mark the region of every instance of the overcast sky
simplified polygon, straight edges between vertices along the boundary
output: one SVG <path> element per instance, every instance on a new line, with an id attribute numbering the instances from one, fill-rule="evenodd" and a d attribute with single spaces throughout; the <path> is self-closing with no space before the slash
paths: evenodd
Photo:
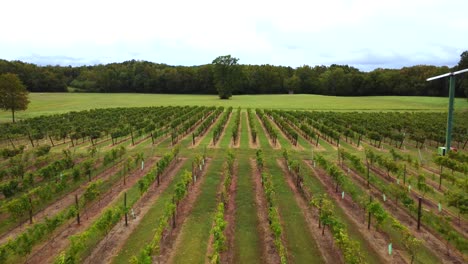
<path id="1" fill-rule="evenodd" d="M 219 55 L 230 54 L 239 58 L 241 64 L 270 64 L 297 67 L 305 64 L 312 65 L 348 64 L 364 70 L 371 70 L 378 67 L 391 68 L 424 64 L 454 66 L 459 60 L 460 54 L 468 48 L 468 0 L 288 0 L 246 0 L 186 0 L 131 0 L 123 1 L 85 0 L 77 1 L 55 0 L 12 0 L 1 3 L 0 59 L 19 60 L 41 64 L 77 65 L 116 62 L 134 59 L 177 65 L 197 65 L 209 63 Z"/>

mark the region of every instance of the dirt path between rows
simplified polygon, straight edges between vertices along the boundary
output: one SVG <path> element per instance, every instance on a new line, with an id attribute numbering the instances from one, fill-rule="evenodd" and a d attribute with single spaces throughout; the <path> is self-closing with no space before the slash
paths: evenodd
<path id="1" fill-rule="evenodd" d="M 366 242 L 366 243 L 380 259 L 381 263 L 409 263 L 401 254 L 401 249 L 394 246 L 394 255 L 389 256 L 387 252 L 387 247 L 390 242 L 387 235 L 377 230 L 371 231 L 367 230 L 367 225 L 363 225 L 363 219 L 365 222 L 365 215 L 362 209 L 353 201 L 349 195 L 345 195 L 344 199 L 341 198 L 341 192 L 335 192 L 335 185 L 327 174 L 322 169 L 313 167 L 309 162 L 305 162 L 310 169 L 314 172 L 314 175 L 321 183 L 330 197 L 334 200 L 337 205 L 341 207 L 347 218 L 349 223 L 353 225 L 353 229 L 359 232 L 361 236 Z"/>
<path id="2" fill-rule="evenodd" d="M 240 119 L 239 126 L 237 127 L 238 135 L 237 140 L 234 144 L 234 140 L 231 134 L 231 141 L 229 147 L 230 148 L 238 148 L 240 147 L 240 143 L 242 134 L 242 119 Z M 242 118 L 240 110 L 239 112 L 240 118 Z"/>
<path id="3" fill-rule="evenodd" d="M 311 145 L 312 148 L 314 148 L 314 151 L 325 151 L 325 148 L 322 146 L 321 145 L 319 141 L 317 146 L 316 143 L 316 139 L 311 138 L 297 126 L 294 124 L 290 124 L 293 122 L 289 123 L 288 123 L 291 127 L 293 129 L 298 133 L 299 137 L 301 137 L 307 142 Z M 317 137 L 318 136 L 320 135 L 316 133 Z"/>
<path id="4" fill-rule="evenodd" d="M 84 182 L 73 191 L 64 195 L 56 201 L 49 205 L 43 209 L 37 212 L 33 215 L 33 219 L 43 219 L 46 217 L 51 217 L 55 215 L 66 208 L 75 203 L 75 195 L 81 196 L 86 190 L 88 182 Z M 10 239 L 17 236 L 23 232 L 30 227 L 29 220 L 26 220 L 21 224 L 17 226 L 1 236 L 0 240 L 0 244 L 6 243 Z M 120 161 L 111 167 L 106 169 L 102 172 L 93 178 L 91 182 L 93 182 L 99 179 L 103 181 L 107 181 L 111 176 L 118 172 L 121 167 L 119 166 Z"/>
<path id="5" fill-rule="evenodd" d="M 143 143 L 148 140 L 151 140 L 151 135 L 148 135 L 143 138 L 136 141 L 134 145 L 130 144 L 131 145 L 127 146 L 127 150 L 132 150 L 137 147 L 139 146 L 139 144 Z M 158 137 L 154 143 L 153 145 L 152 141 L 150 146 L 154 147 L 158 146 L 161 142 L 170 137 L 167 134 L 166 136 L 162 136 Z"/>
<path id="6" fill-rule="evenodd" d="M 222 131 L 216 143 L 216 144 L 213 145 L 213 141 L 212 139 L 208 147 L 211 148 L 220 148 L 220 146 L 219 146 L 221 141 L 225 135 L 228 127 L 228 125 L 232 117 L 232 111 L 231 111 L 225 123 Z"/>
<path id="7" fill-rule="evenodd" d="M 280 258 L 274 243 L 274 238 L 269 226 L 267 203 L 262 186 L 261 179 L 261 175 L 258 169 L 254 160 L 250 158 L 250 165 L 252 169 L 252 179 L 254 187 L 255 197 L 255 202 L 257 210 L 258 223 L 259 223 L 257 228 L 260 238 L 261 249 L 262 255 L 261 263 L 280 263 Z"/>
<path id="8" fill-rule="evenodd" d="M 35 247 L 25 263 L 49 263 L 53 262 L 53 258 L 56 256 L 70 244 L 70 240 L 68 238 L 73 235 L 85 230 L 98 218 L 106 207 L 111 204 L 120 193 L 129 189 L 143 176 L 150 171 L 157 159 L 153 157 L 149 165 L 144 168 L 144 170 L 136 169 L 127 179 L 126 185 L 123 184 L 123 181 L 119 181 L 108 191 L 100 196 L 99 200 L 87 207 L 81 215 L 82 220 L 80 225 L 75 223 L 75 219 L 71 219 L 54 233 L 52 238 L 41 245 Z"/>
<path id="9" fill-rule="evenodd" d="M 376 188 L 373 184 L 370 184 L 371 189 L 370 190 L 375 197 L 378 197 L 385 209 L 393 215 L 403 225 L 409 228 L 414 236 L 424 242 L 429 250 L 439 257 L 444 263 L 464 263 L 462 255 L 454 247 L 450 247 L 452 253 L 450 256 L 446 254 L 447 252 L 447 245 L 443 238 L 436 235 L 423 224 L 421 224 L 421 230 L 417 232 L 416 227 L 417 220 L 413 216 L 409 215 L 407 211 L 395 203 L 390 201 L 393 198 L 389 197 L 385 203 L 379 198 L 382 197 L 382 192 Z M 350 168 L 350 173 L 349 174 L 355 183 L 359 184 L 362 189 L 367 189 L 367 181 L 357 173 L 354 169 Z M 349 168 L 344 165 L 345 170 Z"/>
<path id="10" fill-rule="evenodd" d="M 231 176 L 231 182 L 229 186 L 228 193 L 229 198 L 224 204 L 224 220 L 226 221 L 226 225 L 224 233 L 226 240 L 226 249 L 222 252 L 220 252 L 220 257 L 221 263 L 231 263 L 234 256 L 233 248 L 234 242 L 235 220 L 234 222 L 235 214 L 235 208 L 232 206 L 235 206 L 235 201 L 232 197 L 232 192 L 235 192 L 234 185 L 233 185 L 235 180 L 237 182 L 237 178 L 235 179 L 235 175 L 237 175 L 237 162 L 234 168 L 234 172 Z M 214 252 L 214 236 L 211 232 L 215 223 L 214 224 L 214 220 L 210 229 L 210 235 L 208 240 L 206 253 L 205 258 L 205 263 L 211 263 L 211 258 Z M 226 173 L 223 173 L 221 183 L 218 187 L 216 196 L 217 204 L 223 200 L 221 195 L 226 177 Z M 229 261 L 223 260 L 225 258 L 232 258 Z M 233 215 L 229 215 L 231 212 Z M 231 221 L 228 221 L 230 217 Z"/>
<path id="11" fill-rule="evenodd" d="M 260 143 L 258 139 L 258 135 L 257 134 L 256 141 L 254 144 L 253 139 L 251 132 L 251 125 L 248 118 L 248 114 L 246 113 L 244 113 L 244 117 L 246 120 L 248 133 L 249 141 L 249 148 L 253 149 L 257 149 L 260 148 Z M 258 134 L 258 130 L 257 133 Z"/>
<path id="12" fill-rule="evenodd" d="M 320 135 L 316 133 L 317 137 L 319 137 L 319 142 L 317 142 L 317 139 L 311 138 L 301 129 L 295 125 L 292 125 L 293 128 L 297 130 L 296 131 L 299 135 L 301 137 L 306 141 L 310 143 L 310 144 L 314 149 L 314 151 L 325 151 L 325 149 L 320 142 Z M 308 124 L 307 126 L 309 126 Z M 317 132 L 316 130 L 315 132 Z"/>
<path id="13" fill-rule="evenodd" d="M 253 118 L 257 118 L 258 121 L 263 130 L 263 131 L 269 142 L 270 146 L 274 149 L 281 149 L 281 145 L 278 139 L 276 140 L 276 144 L 274 143 L 266 129 L 262 121 L 258 115 L 259 114 L 253 114 L 256 116 Z M 257 131 L 257 141 L 259 141 L 258 137 L 259 131 Z"/>
<path id="14" fill-rule="evenodd" d="M 106 145 L 101 147 L 100 149 L 104 151 L 109 150 L 113 149 L 112 148 L 117 146 L 128 141 L 131 141 L 131 136 L 129 136 L 125 138 L 120 141 L 116 142 L 113 144 Z"/>
<path id="15" fill-rule="evenodd" d="M 189 147 L 188 145 L 189 150 L 190 149 L 198 147 L 199 145 L 208 134 L 208 133 L 213 127 L 217 122 L 223 113 L 222 111 L 213 121 L 206 130 L 207 131 L 204 131 L 202 136 L 198 136 L 195 140 L 195 144 L 193 145 L 191 140 Z M 207 119 L 209 117 L 208 115 Z M 213 112 L 212 114 L 214 114 Z"/>
<path id="16" fill-rule="evenodd" d="M 432 172 L 421 166 L 422 170 L 423 170 L 430 174 L 430 175 L 426 175 L 425 179 L 426 184 L 430 186 L 434 189 L 434 193 L 436 193 L 443 196 L 444 195 L 446 191 L 450 189 L 443 185 L 450 181 L 446 179 L 442 181 L 441 187 L 439 190 L 439 183 L 440 175 L 441 174 Z M 407 172 L 415 177 L 420 173 L 417 170 L 407 166 Z M 433 178 L 429 176 L 437 176 L 437 179 L 431 179 Z"/>
<path id="17" fill-rule="evenodd" d="M 327 138 L 320 132 L 322 131 L 320 131 L 313 126 L 312 125 L 308 125 L 315 133 L 319 138 L 319 146 L 321 146 L 320 141 L 320 139 L 330 145 L 334 150 L 338 150 L 337 146 L 335 144 L 337 143 L 333 143 L 325 139 Z"/>
<path id="18" fill-rule="evenodd" d="M 136 215 L 135 219 L 129 216 L 128 226 L 122 221 L 115 225 L 105 238 L 101 240 L 88 257 L 84 261 L 83 263 L 95 263 L 98 258 L 100 263 L 110 263 L 112 260 L 120 251 L 125 244 L 128 238 L 138 226 L 139 224 L 146 214 L 151 208 L 153 204 L 167 188 L 173 180 L 175 176 L 180 170 L 185 163 L 187 159 L 180 159 L 178 163 L 173 163 L 165 172 L 160 179 L 160 184 L 158 187 L 156 182 L 149 189 L 147 193 L 137 202 L 136 202 L 132 208 Z"/>
<path id="19" fill-rule="evenodd" d="M 195 203 L 201 192 L 201 188 L 206 180 L 206 174 L 212 161 L 207 160 L 204 167 L 201 175 L 194 184 L 190 187 L 188 191 L 188 195 L 182 200 L 176 210 L 176 223 L 175 228 L 171 228 L 165 231 L 161 240 L 160 249 L 160 255 L 153 258 L 153 263 L 173 263 L 173 259 L 177 250 L 183 248 L 181 240 L 180 232 L 184 228 L 186 219 L 191 213 L 194 207 Z"/>
<path id="20" fill-rule="evenodd" d="M 293 149 L 299 151 L 303 151 L 304 149 L 305 148 L 298 143 L 300 142 L 297 142 L 297 145 L 294 145 L 284 132 L 277 124 L 270 115 L 266 115 L 269 120 L 272 124 L 272 125 L 286 141 L 288 141 Z"/>
<path id="21" fill-rule="evenodd" d="M 205 117 L 206 118 L 201 119 L 194 124 L 189 130 L 184 132 L 181 137 L 177 139 L 177 143 L 181 142 L 187 138 L 187 137 L 192 136 L 192 132 L 199 126 L 203 123 L 202 122 L 212 114 L 212 112 Z M 170 138 L 170 134 L 168 131 L 166 138 L 163 140 L 165 140 L 168 138 Z M 170 143 L 168 147 L 168 148 L 172 148 L 174 146 Z M 183 124 L 179 125 L 182 126 Z"/>
<path id="22" fill-rule="evenodd" d="M 442 212 L 450 216 L 451 216 L 452 225 L 454 229 L 455 229 L 462 235 L 466 238 L 468 238 L 467 233 L 468 235 L 468 225 L 465 219 L 461 219 L 461 225 L 458 224 L 458 216 L 444 208 L 443 207 Z M 424 197 L 415 189 L 417 188 L 411 188 L 410 196 L 415 200 L 416 204 L 419 197 L 423 197 L 422 201 L 422 207 L 427 207 L 423 209 L 429 208 L 432 212 L 438 212 L 438 204 L 432 200 L 432 198 Z M 392 175 L 389 176 L 380 169 L 374 166 L 370 166 L 370 170 L 383 180 L 389 183 L 394 183 L 398 180 Z"/>
<path id="23" fill-rule="evenodd" d="M 292 174 L 288 171 L 285 164 L 281 160 L 277 159 L 277 163 L 282 170 L 286 181 L 291 190 L 293 191 L 296 202 L 300 208 L 306 220 L 309 231 L 316 242 L 318 248 L 326 264 L 327 263 L 333 264 L 338 263 L 345 263 L 342 253 L 340 249 L 335 246 L 334 240 L 330 232 L 326 232 L 325 235 L 321 235 L 321 230 L 317 224 L 319 219 L 317 210 L 312 211 L 305 197 L 301 193 L 293 182 L 292 178 Z"/>
<path id="24" fill-rule="evenodd" d="M 238 167 L 239 165 L 237 161 L 234 168 L 234 174 L 233 172 L 231 184 L 229 188 L 229 198 L 226 209 L 225 214 L 225 218 L 227 225 L 225 231 L 227 250 L 221 253 L 221 263 L 233 263 L 234 261 L 235 249 L 234 251 L 235 239 L 235 218 L 237 206 L 236 205 L 237 186 L 238 176 Z"/>

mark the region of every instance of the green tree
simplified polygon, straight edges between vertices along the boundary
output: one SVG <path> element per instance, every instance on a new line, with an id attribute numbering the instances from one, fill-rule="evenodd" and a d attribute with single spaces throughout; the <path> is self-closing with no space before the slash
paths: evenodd
<path id="1" fill-rule="evenodd" d="M 223 56 L 219 56 L 211 63 L 214 64 L 214 77 L 215 85 L 219 95 L 220 99 L 229 99 L 232 95 L 232 91 L 234 90 L 240 71 L 237 63 L 239 59 L 231 56 L 232 55 L 227 55 Z"/>
<path id="2" fill-rule="evenodd" d="M 301 82 L 300 78 L 296 75 L 294 75 L 290 77 L 285 79 L 284 82 L 285 87 L 288 91 L 291 94 L 295 94 L 293 93 L 299 92 L 300 88 Z"/>
<path id="3" fill-rule="evenodd" d="M 20 110 L 26 110 L 29 103 L 28 92 L 25 86 L 16 74 L 7 73 L 0 75 L 0 109 L 11 110 L 12 114 L 12 118 L 13 124 L 15 121 L 15 111 Z"/>

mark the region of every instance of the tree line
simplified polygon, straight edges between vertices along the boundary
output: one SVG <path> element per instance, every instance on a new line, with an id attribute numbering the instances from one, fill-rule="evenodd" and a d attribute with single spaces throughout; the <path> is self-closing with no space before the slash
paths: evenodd
<path id="1" fill-rule="evenodd" d="M 397 69 L 385 69 L 379 68 L 369 72 L 364 72 L 354 67 L 347 65 L 313 66 L 305 65 L 295 68 L 283 66 L 263 65 L 237 65 L 236 80 L 232 88 L 232 94 L 267 94 L 296 93 L 350 96 L 391 95 L 424 96 L 447 96 L 448 85 L 444 79 L 431 82 L 427 82 L 425 78 L 460 69 L 468 68 L 468 50 L 461 54 L 459 63 L 455 67 L 424 65 L 419 65 Z M 93 92 L 116 93 L 120 92 L 190 94 L 217 94 L 215 63 L 196 66 L 176 66 L 136 60 L 101 65 L 73 67 L 69 66 L 40 66 L 26 62 L 0 60 L 0 74 L 7 73 L 16 73 L 30 92 L 66 92 L 68 87 L 72 87 L 81 92 Z M 456 89 L 456 96 L 461 97 L 468 96 L 468 73 L 463 78 L 458 78 Z"/>

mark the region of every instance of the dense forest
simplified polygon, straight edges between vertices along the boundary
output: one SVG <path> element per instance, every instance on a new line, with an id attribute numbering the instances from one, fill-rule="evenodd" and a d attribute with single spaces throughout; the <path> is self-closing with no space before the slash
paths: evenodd
<path id="1" fill-rule="evenodd" d="M 273 94 L 293 92 L 298 93 L 347 96 L 392 95 L 447 96 L 448 85 L 446 80 L 439 80 L 431 82 L 425 82 L 426 78 L 454 70 L 468 68 L 468 50 L 461 54 L 459 64 L 452 68 L 445 66 L 418 65 L 399 69 L 383 69 L 379 68 L 369 72 L 364 72 L 349 65 L 312 66 L 306 65 L 296 68 L 268 65 L 240 65 L 239 77 L 233 94 Z M 195 94 L 216 94 L 212 64 L 197 66 L 173 66 L 145 61 L 128 61 L 103 65 L 73 67 L 69 66 L 40 66 L 19 61 L 12 61 L 0 60 L 0 74 L 10 72 L 18 75 L 29 91 L 34 92 L 66 92 L 68 87 L 74 87 L 76 91 L 113 93 L 122 92 L 151 93 Z M 462 78 L 458 78 L 456 89 L 456 96 L 461 97 L 468 96 L 468 73 Z"/>

